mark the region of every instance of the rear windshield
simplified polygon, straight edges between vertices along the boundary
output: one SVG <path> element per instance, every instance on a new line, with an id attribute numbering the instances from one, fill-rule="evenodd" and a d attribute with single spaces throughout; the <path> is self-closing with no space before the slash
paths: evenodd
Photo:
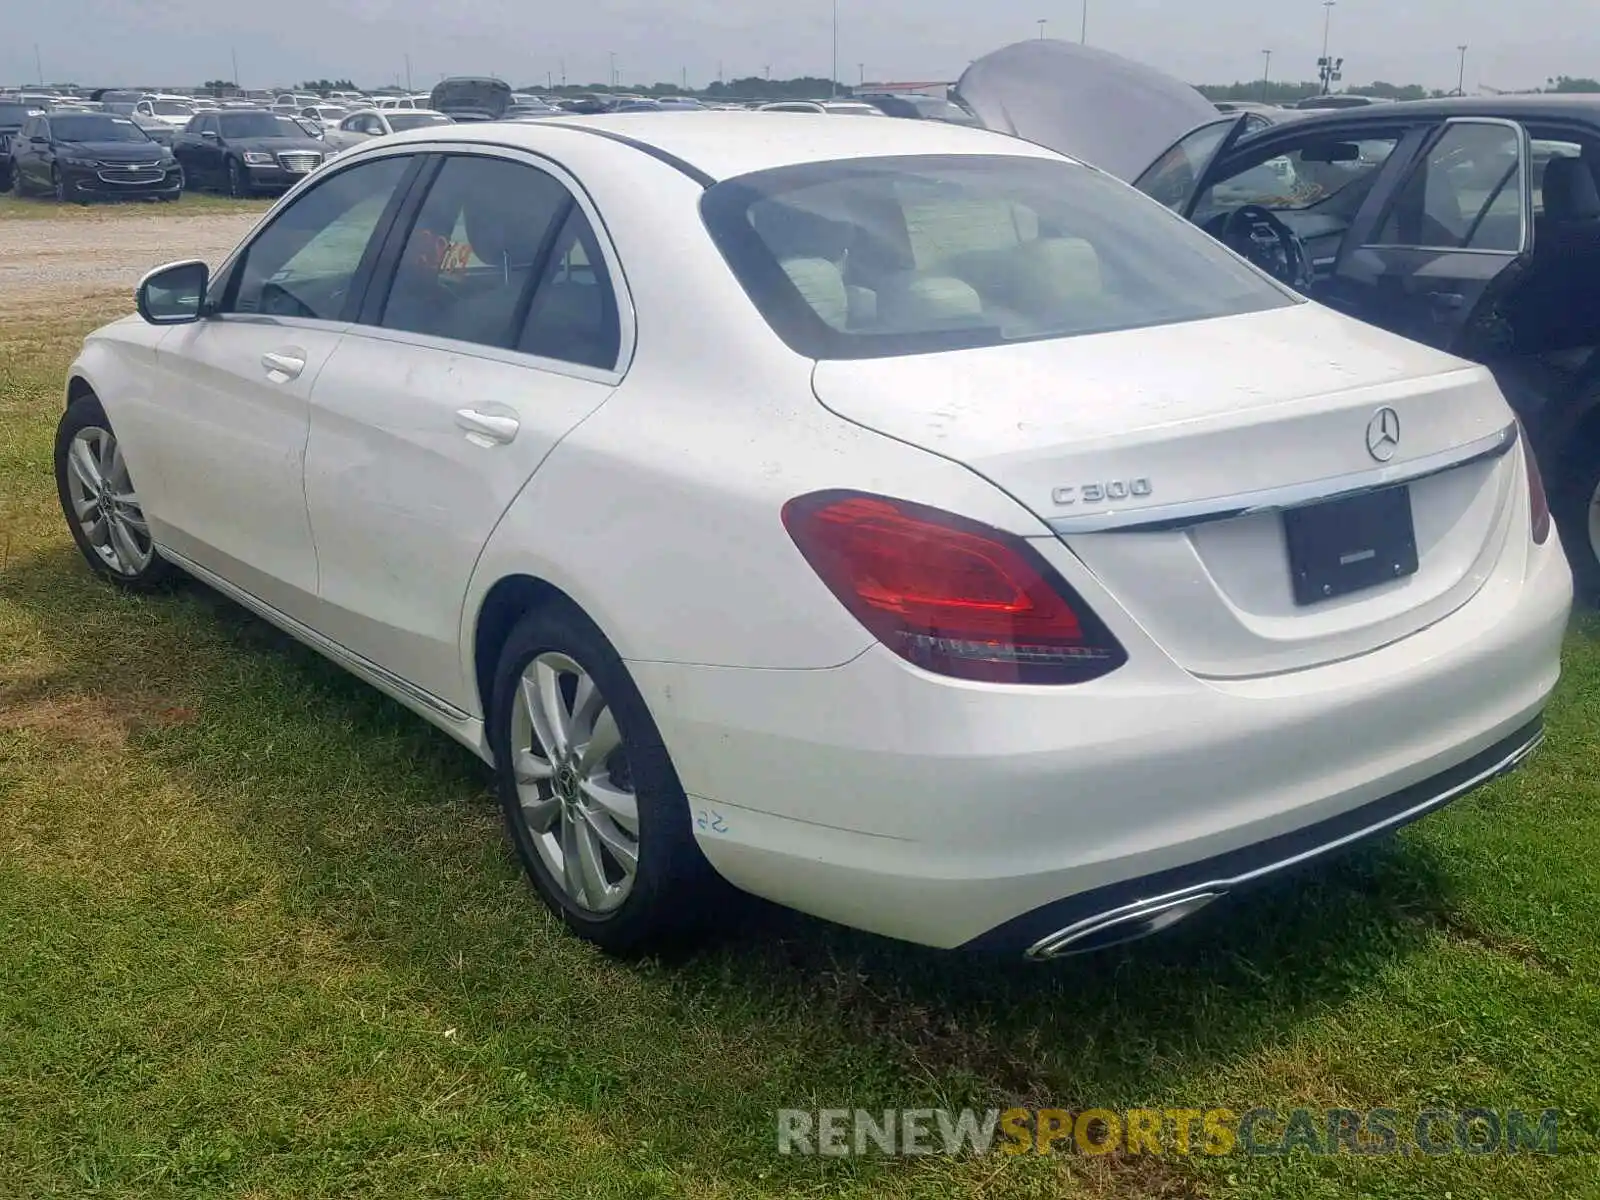
<path id="1" fill-rule="evenodd" d="M 1255 272 L 1204 233 L 1106 175 L 1063 160 L 1001 156 L 922 156 L 850 160 L 783 168 L 730 179 L 706 191 L 701 207 L 709 231 L 755 305 L 793 350 L 817 359 L 882 357 L 1107 332 L 1261 311 L 1296 303 L 1292 295 Z"/>

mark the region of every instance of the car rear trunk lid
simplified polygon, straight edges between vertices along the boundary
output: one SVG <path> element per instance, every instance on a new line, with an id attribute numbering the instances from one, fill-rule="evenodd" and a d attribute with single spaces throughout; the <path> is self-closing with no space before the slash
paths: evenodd
<path id="1" fill-rule="evenodd" d="M 1164 327 L 905 358 L 822 361 L 814 369 L 818 400 L 842 417 L 961 462 L 1006 491 L 1047 523 L 1127 611 L 1177 663 L 1199 676 L 1240 677 L 1300 669 L 1365 653 L 1432 624 L 1471 598 L 1500 558 L 1513 508 L 1515 423 L 1496 385 L 1484 369 L 1307 304 L 1267 312 Z M 1353 491 L 1362 496 L 1338 509 L 1326 504 Z"/>

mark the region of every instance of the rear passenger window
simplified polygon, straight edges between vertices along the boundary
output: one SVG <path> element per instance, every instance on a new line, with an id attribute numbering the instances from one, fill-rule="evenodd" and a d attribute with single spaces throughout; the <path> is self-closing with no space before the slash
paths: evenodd
<path id="1" fill-rule="evenodd" d="M 615 294 L 592 228 L 581 210 L 574 205 L 565 222 L 534 298 L 517 348 L 522 352 L 601 369 L 610 369 L 616 366 L 620 347 L 620 328 Z"/>
<path id="2" fill-rule="evenodd" d="M 448 158 L 432 185 L 402 253 L 380 323 L 388 328 L 502 348 L 513 348 L 541 266 L 549 251 L 552 234 L 572 203 L 564 186 L 548 174 L 526 165 L 489 157 L 460 156 Z"/>

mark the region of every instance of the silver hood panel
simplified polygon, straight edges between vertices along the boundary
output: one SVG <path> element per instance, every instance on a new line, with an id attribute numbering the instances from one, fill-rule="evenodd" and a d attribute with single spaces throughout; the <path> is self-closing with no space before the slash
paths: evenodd
<path id="1" fill-rule="evenodd" d="M 960 98 L 988 128 L 1021 137 L 1078 159 L 1131 183 L 1180 138 L 1202 123 L 1218 120 L 1221 114 L 1197 89 L 1152 68 L 1103 50 L 1057 40 L 1034 39 L 1007 46 L 971 63 L 956 86 Z"/>

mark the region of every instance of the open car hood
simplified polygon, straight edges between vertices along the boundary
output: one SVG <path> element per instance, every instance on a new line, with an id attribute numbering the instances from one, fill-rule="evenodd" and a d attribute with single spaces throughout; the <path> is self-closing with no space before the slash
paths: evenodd
<path id="1" fill-rule="evenodd" d="M 1009 45 L 971 63 L 956 86 L 959 98 L 989 129 L 1021 137 L 1080 160 L 1130 182 L 1139 177 L 1157 158 L 1198 125 L 1219 119 L 1222 114 L 1195 88 L 1147 66 L 1105 51 L 1059 40 L 1034 39 Z"/>
<path id="2" fill-rule="evenodd" d="M 511 104 L 512 90 L 506 82 L 491 78 L 449 78 L 436 85 L 430 94 L 430 108 L 457 118 L 463 117 L 493 120 L 503 116 Z"/>

